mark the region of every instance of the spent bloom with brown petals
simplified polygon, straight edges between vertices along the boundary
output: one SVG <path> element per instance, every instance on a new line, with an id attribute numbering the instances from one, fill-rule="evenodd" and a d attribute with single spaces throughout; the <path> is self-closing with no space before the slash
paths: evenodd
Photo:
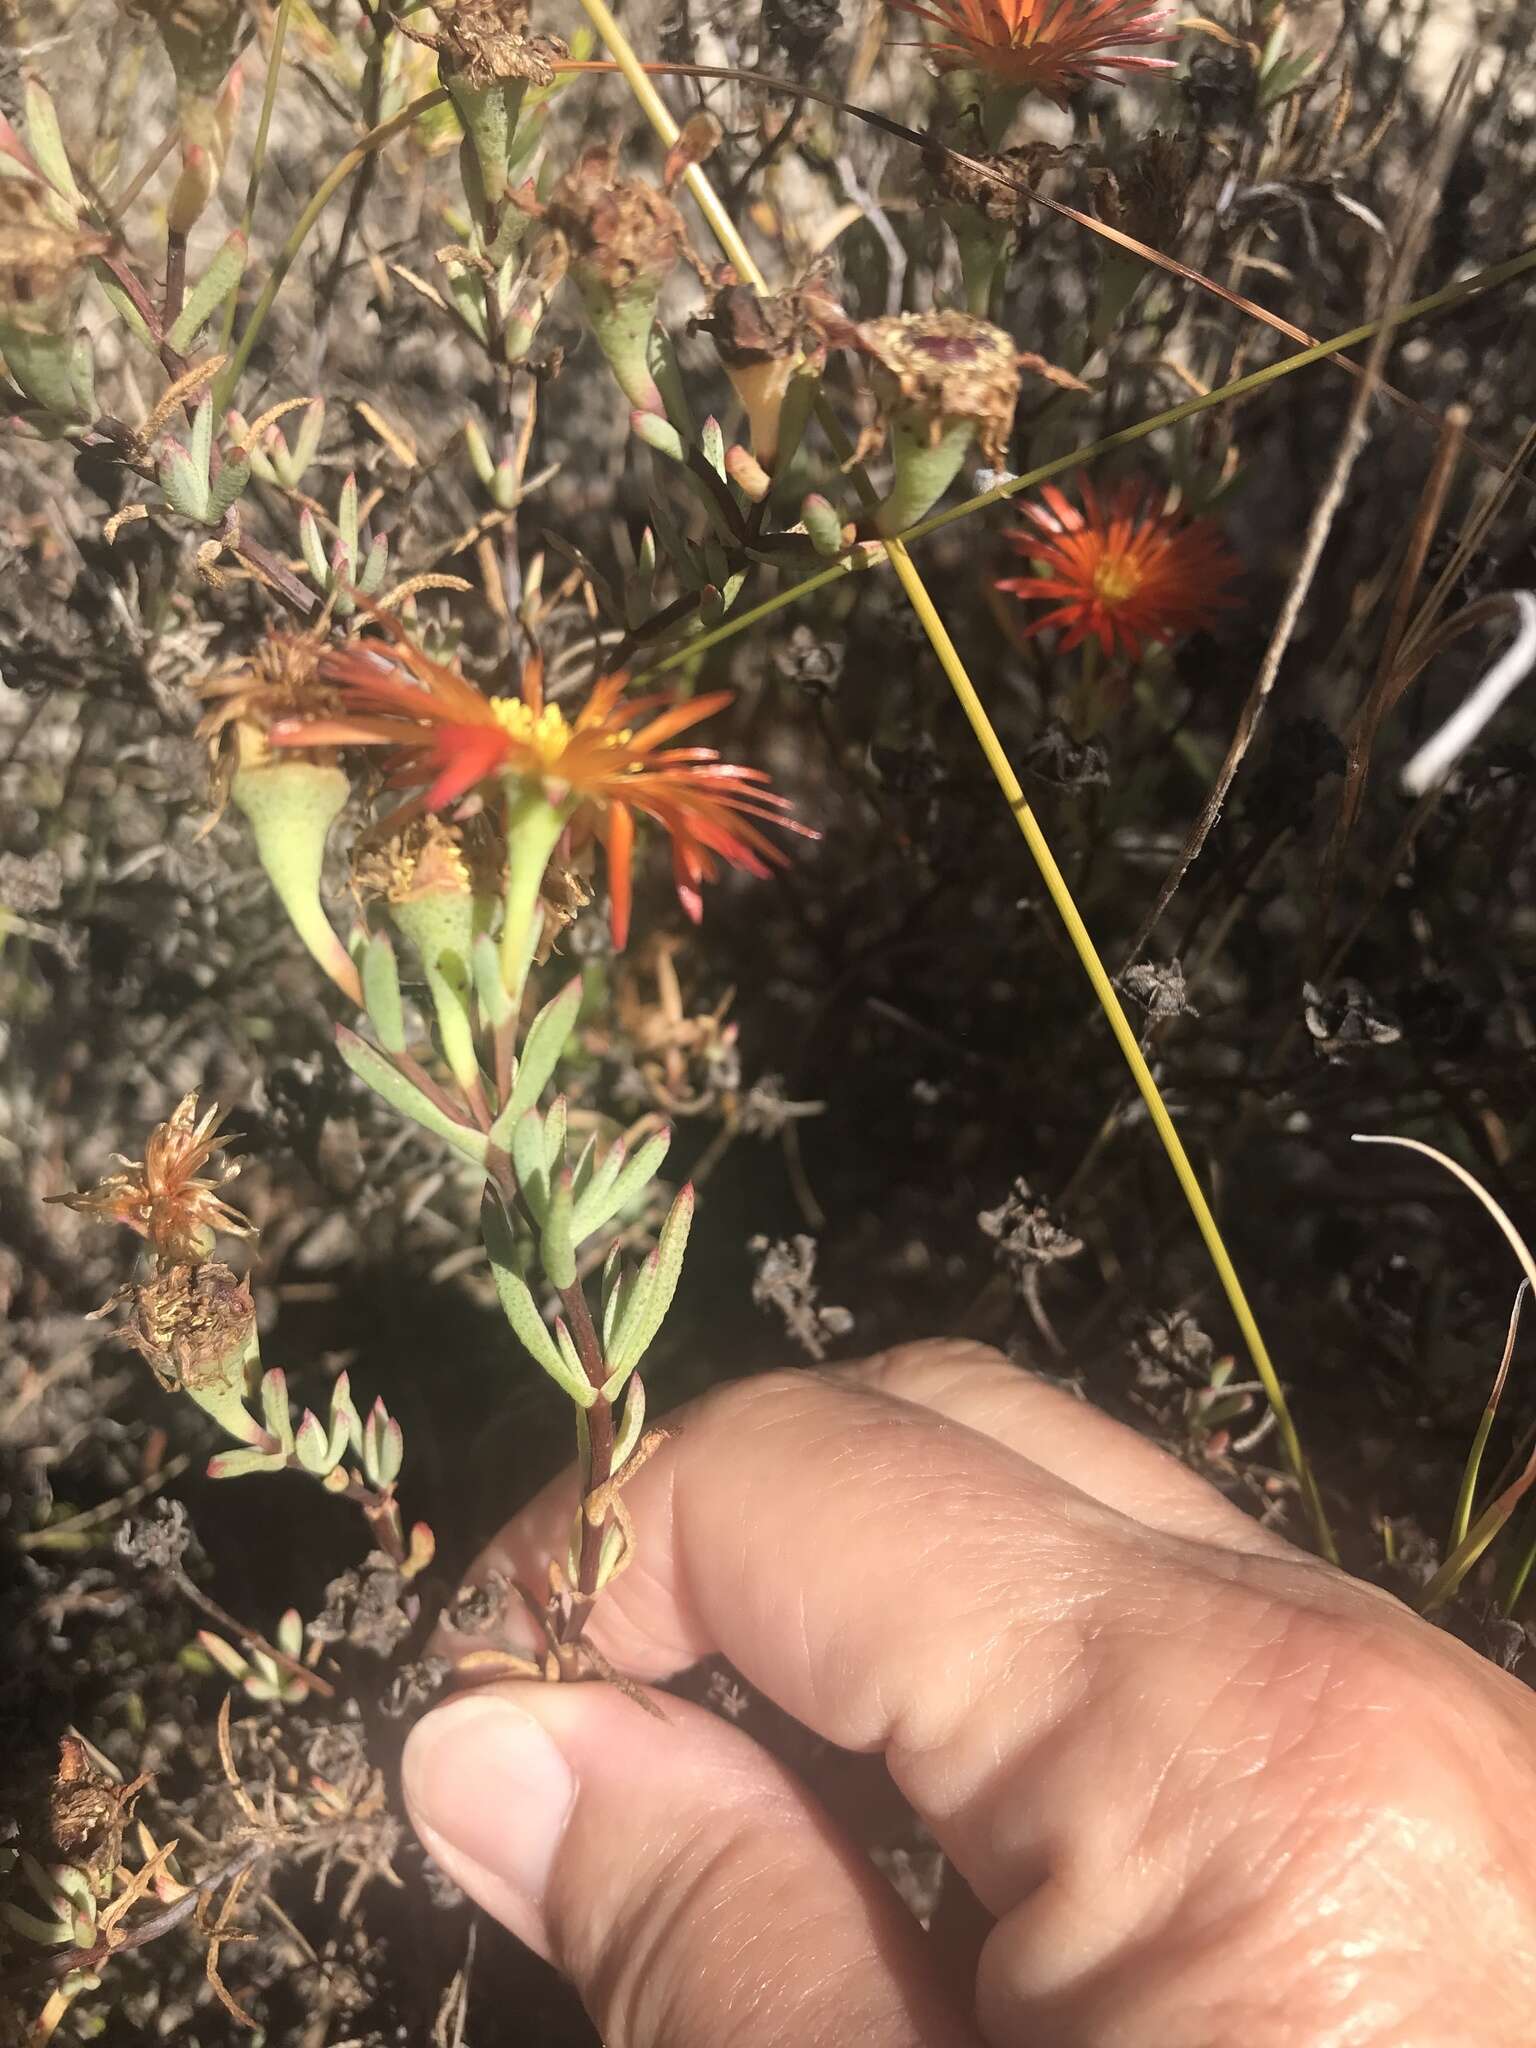
<path id="1" fill-rule="evenodd" d="M 280 723 L 268 735 L 273 747 L 366 746 L 383 748 L 391 782 L 423 791 L 395 820 L 450 806 L 483 784 L 539 789 L 575 830 L 600 836 L 607 855 L 613 935 L 621 947 L 628 933 L 635 815 L 653 818 L 671 839 L 676 887 L 684 909 L 695 921 L 701 914 L 701 884 L 714 878 L 720 860 L 762 877 L 786 856 L 761 830 L 766 823 L 816 836 L 784 815 L 789 800 L 769 789 L 763 771 L 723 762 L 713 748 L 669 745 L 681 733 L 730 703 L 729 692 L 708 693 L 682 702 L 660 692 L 625 700 L 626 675 L 601 677 L 573 718 L 544 700 L 541 661 L 525 664 L 521 696 L 489 699 L 456 669 L 430 660 L 392 621 L 383 621 L 388 638 L 368 638 L 326 654 L 321 672 L 342 694 L 345 709 L 336 717 Z"/>
<path id="2" fill-rule="evenodd" d="M 320 664 L 323 642 L 312 634 L 268 630 L 249 655 L 206 676 L 196 686 L 196 693 L 209 705 L 197 727 L 198 737 L 208 742 L 218 780 L 224 781 L 236 765 L 254 765 L 266 757 L 265 735 L 275 722 L 331 714 L 340 708 L 339 694 L 321 679 Z"/>
<path id="3" fill-rule="evenodd" d="M 1026 628 L 1027 634 L 1060 627 L 1064 652 L 1093 637 L 1107 657 L 1121 653 L 1138 660 L 1148 643 L 1166 644 L 1212 623 L 1218 611 L 1237 602 L 1227 589 L 1240 567 L 1211 521 L 1187 518 L 1159 503 L 1146 486 L 1130 479 L 1105 504 L 1085 477 L 1080 484 L 1081 510 L 1053 485 L 1042 487 L 1041 502 L 1023 507 L 1031 524 L 1008 535 L 1010 544 L 1035 565 L 1038 574 L 999 579 L 997 589 L 1022 599 L 1048 601 L 1052 608 Z"/>
<path id="4" fill-rule="evenodd" d="M 941 70 L 974 70 L 999 87 L 1038 91 L 1062 105 L 1088 83 L 1133 70 L 1164 71 L 1174 68 L 1171 60 L 1124 52 L 1120 45 L 1168 42 L 1175 33 L 1163 8 L 1144 5 L 1142 0 L 893 0 L 896 5 L 938 27 L 944 38 L 929 45 L 929 53 Z"/>
<path id="5" fill-rule="evenodd" d="M 202 1173 L 226 1140 L 220 1129 L 225 1113 L 214 1104 L 199 1118 L 195 1091 L 183 1098 L 170 1118 L 152 1129 L 142 1161 L 119 1160 L 122 1168 L 85 1192 L 48 1198 L 87 1215 L 123 1224 L 148 1240 L 162 1265 L 196 1265 L 210 1257 L 217 1232 L 246 1237 L 256 1234 L 249 1220 L 223 1200 L 219 1190 L 236 1177 L 239 1166 L 226 1160 L 213 1174 Z"/>

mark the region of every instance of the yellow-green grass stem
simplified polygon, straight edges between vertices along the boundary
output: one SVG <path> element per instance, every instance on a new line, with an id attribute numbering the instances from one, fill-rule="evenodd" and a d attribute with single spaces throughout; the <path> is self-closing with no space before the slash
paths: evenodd
<path id="1" fill-rule="evenodd" d="M 281 69 L 287 31 L 294 0 L 279 0 L 274 20 L 271 44 L 268 52 L 263 97 L 254 144 L 241 225 L 248 246 L 252 232 Z M 239 289 L 230 293 L 223 316 L 221 350 L 228 351 L 238 310 Z"/>
<path id="2" fill-rule="evenodd" d="M 927 636 L 1023 836 L 1139 1090 L 1197 1224 L 1276 1417 L 1286 1453 L 1304 1496 L 1319 1547 L 1327 1558 L 1337 1562 L 1337 1552 L 1316 1482 L 1304 1453 L 1279 1378 L 1216 1221 L 1109 976 L 979 695 L 902 539 L 887 540 L 884 552 Z M 663 143 L 670 149 L 680 133 L 604 0 L 582 0 L 582 5 Z M 738 274 L 761 292 L 767 283 L 699 165 L 690 165 L 685 175 L 690 190 Z"/>
<path id="3" fill-rule="evenodd" d="M 440 88 L 420 96 L 366 134 L 327 174 L 301 213 L 277 257 L 233 356 L 218 378 L 214 401 L 216 414 L 224 412 L 240 380 L 256 342 L 287 275 L 314 226 L 337 191 L 373 150 L 384 146 L 423 115 L 447 101 L 447 92 Z"/>
<path id="4" fill-rule="evenodd" d="M 1397 326 L 1450 306 L 1536 268 L 1536 248 L 1531 248 L 1482 273 L 1303 350 L 1062 455 L 921 520 L 898 536 L 908 545 L 1048 481 L 1224 403 L 1251 394 L 1284 377 L 1373 338 L 1384 325 Z M 728 639 L 849 574 L 884 564 L 888 553 L 879 547 L 855 552 L 786 587 L 636 673 L 637 680 L 693 660 Z"/>

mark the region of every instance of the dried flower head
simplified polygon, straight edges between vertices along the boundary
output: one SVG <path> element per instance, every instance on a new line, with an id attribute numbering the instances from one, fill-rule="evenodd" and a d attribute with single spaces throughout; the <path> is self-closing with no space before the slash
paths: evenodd
<path id="1" fill-rule="evenodd" d="M 153 1280 L 130 1291 L 131 1315 L 119 1333 L 123 1341 L 143 1355 L 163 1389 L 187 1394 L 240 1440 L 252 1441 L 261 1431 L 243 1406 L 259 1377 L 259 1347 L 254 1304 L 248 1284 L 221 1263 L 167 1266 Z"/>
<path id="2" fill-rule="evenodd" d="M 150 1779 L 145 1773 L 126 1785 L 99 1768 L 86 1744 L 71 1734 L 60 1737 L 58 1769 L 48 1791 L 48 1816 L 52 1847 L 60 1859 L 85 1871 L 97 1896 L 106 1896 L 121 1861 L 124 1830 L 137 1798 Z"/>
<path id="3" fill-rule="evenodd" d="M 209 705 L 197 727 L 197 736 L 208 743 L 218 779 L 224 782 L 237 763 L 249 765 L 266 757 L 265 734 L 279 720 L 328 715 L 340 707 L 339 695 L 320 676 L 320 659 L 324 643 L 313 635 L 269 630 L 249 655 L 202 678 L 194 688 Z"/>
<path id="4" fill-rule="evenodd" d="M 991 222 L 1021 226 L 1030 220 L 1030 192 L 1046 169 L 1060 160 L 1065 152 L 1046 142 L 1031 142 L 999 153 L 967 145 L 960 135 L 942 137 L 953 146 L 946 148 L 934 146 L 925 151 L 924 164 L 932 183 L 935 197 L 945 209 L 965 210 Z"/>
<path id="5" fill-rule="evenodd" d="M 806 832 L 783 815 L 789 800 L 769 790 L 763 771 L 722 762 L 713 749 L 667 743 L 730 702 L 729 693 L 711 693 L 680 703 L 661 693 L 624 701 L 625 674 L 601 678 L 573 719 L 543 697 L 542 664 L 535 658 L 525 666 L 520 697 L 489 699 L 457 670 L 431 660 L 391 621 L 381 621 L 388 637 L 362 640 L 327 654 L 322 668 L 348 707 L 340 717 L 279 725 L 269 734 L 273 746 L 357 745 L 383 748 L 391 782 L 426 789 L 406 813 L 445 809 L 482 784 L 499 785 L 503 793 L 533 784 L 568 814 L 573 829 L 594 831 L 606 845 L 614 938 L 622 946 L 628 930 L 635 815 L 650 816 L 670 836 L 678 895 L 691 918 L 701 915 L 700 886 L 715 877 L 717 858 L 760 876 L 785 856 L 759 829 L 764 822 Z"/>
<path id="6" fill-rule="evenodd" d="M 0 323 L 28 334 L 55 334 L 67 323 L 77 283 L 83 282 L 84 263 L 110 246 L 105 236 L 81 232 L 67 222 L 67 209 L 37 180 L 27 175 L 0 175 Z"/>
<path id="7" fill-rule="evenodd" d="M 893 0 L 896 5 L 938 27 L 947 39 L 930 44 L 929 53 L 940 70 L 975 70 L 993 84 L 1019 91 L 1039 91 L 1061 105 L 1090 82 L 1136 69 L 1160 71 L 1174 68 L 1171 60 L 1124 53 L 1118 45 L 1169 42 L 1175 33 L 1163 8 L 1145 6 L 1144 0 Z"/>
<path id="8" fill-rule="evenodd" d="M 588 149 L 552 189 L 546 212 L 547 222 L 566 238 L 576 279 L 583 287 L 596 283 L 612 293 L 624 293 L 636 287 L 655 293 L 688 246 L 683 220 L 673 202 L 645 180 L 619 178 L 617 148 L 601 145 Z"/>
<path id="9" fill-rule="evenodd" d="M 147 1239 L 163 1265 L 196 1265 L 210 1257 L 217 1232 L 240 1236 L 254 1236 L 254 1228 L 242 1214 L 225 1203 L 218 1191 L 238 1175 L 238 1165 L 226 1160 L 212 1176 L 201 1172 L 228 1139 L 219 1132 L 224 1113 L 214 1104 L 199 1118 L 195 1091 L 183 1098 L 170 1118 L 152 1129 L 142 1162 L 121 1159 L 122 1171 L 111 1175 L 86 1192 L 48 1198 L 81 1213 L 120 1223 Z"/>
<path id="10" fill-rule="evenodd" d="M 1238 574 L 1238 564 L 1211 522 L 1180 517 L 1133 478 L 1120 486 L 1106 506 L 1085 477 L 1080 484 L 1081 510 L 1053 485 L 1043 487 L 1039 502 L 1023 508 L 1031 524 L 1008 535 L 1011 545 L 1035 564 L 1040 574 L 998 580 L 998 589 L 1025 600 L 1050 600 L 1051 609 L 1025 629 L 1029 635 L 1053 626 L 1063 630 L 1063 652 L 1094 637 L 1105 654 L 1139 659 L 1148 643 L 1168 643 L 1210 624 L 1220 610 L 1236 602 L 1226 588 Z"/>
<path id="11" fill-rule="evenodd" d="M 364 845 L 353 861 L 353 884 L 361 902 L 382 900 L 392 906 L 439 895 L 496 897 L 501 893 L 506 848 L 490 817 L 484 812 L 454 825 L 431 813 L 410 821 L 399 830 Z"/>
<path id="12" fill-rule="evenodd" d="M 824 363 L 829 340 L 847 328 L 847 319 L 822 281 L 813 278 L 801 286 L 767 296 L 738 283 L 717 290 L 707 315 L 694 325 L 711 334 L 727 375 L 749 417 L 752 449 L 761 462 L 772 465 L 779 451 L 781 417 L 792 380 L 799 374 L 818 371 Z"/>
<path id="13" fill-rule="evenodd" d="M 420 31 L 401 19 L 396 25 L 412 40 L 438 52 L 440 76 L 446 81 L 462 81 L 471 91 L 485 91 L 502 82 L 520 81 L 546 87 L 554 81 L 553 63 L 568 56 L 568 46 L 558 37 L 528 33 L 529 7 L 521 0 L 462 0 L 460 5 L 436 9 L 440 26 L 435 34 Z"/>
<path id="14" fill-rule="evenodd" d="M 968 422 L 989 464 L 1002 464 L 1019 391 L 1021 362 L 1039 360 L 1021 357 L 1007 333 L 985 321 L 957 311 L 892 316 L 864 323 L 858 330 L 859 344 L 873 363 L 872 383 L 884 418 L 900 417 L 916 425 L 932 447 L 955 426 Z"/>
<path id="15" fill-rule="evenodd" d="M 1090 173 L 1093 206 L 1101 221 L 1164 253 L 1175 243 L 1183 224 L 1191 184 L 1192 153 L 1185 137 L 1154 129 L 1145 136 L 1125 164 L 1114 170 L 1104 167 Z"/>

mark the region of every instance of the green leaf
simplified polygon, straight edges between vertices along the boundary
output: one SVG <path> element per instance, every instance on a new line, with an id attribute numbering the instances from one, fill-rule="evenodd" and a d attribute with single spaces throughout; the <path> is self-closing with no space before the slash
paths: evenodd
<path id="1" fill-rule="evenodd" d="M 211 399 L 205 396 L 194 411 L 188 451 L 190 462 L 206 493 L 210 475 L 214 419 Z"/>
<path id="2" fill-rule="evenodd" d="M 206 523 L 208 511 L 208 496 L 206 482 L 180 444 L 173 444 L 166 452 L 159 466 L 158 477 L 164 495 L 173 509 L 184 517 L 199 523 Z"/>
<path id="3" fill-rule="evenodd" d="M 241 1449 L 218 1453 L 210 1459 L 206 1468 L 207 1476 L 214 1479 L 229 1479 L 259 1472 L 271 1472 L 282 1470 L 286 1463 L 286 1454 L 280 1451 L 269 1453 L 253 1449 Z"/>
<path id="4" fill-rule="evenodd" d="M 564 1167 L 568 1111 L 566 1098 L 561 1094 L 555 1098 L 545 1119 L 544 1128 L 544 1139 L 546 1170 L 551 1178 Z"/>
<path id="5" fill-rule="evenodd" d="M 460 1155 L 483 1171 L 488 1147 L 485 1135 L 456 1121 L 393 1067 L 383 1054 L 345 1026 L 338 1026 L 335 1034 L 339 1053 L 353 1073 L 400 1114 L 449 1143 Z"/>
<path id="6" fill-rule="evenodd" d="M 611 1468 L 615 1473 L 620 1470 L 638 1444 L 643 1431 L 646 1411 L 646 1400 L 643 1382 L 637 1373 L 630 1381 L 624 1404 L 620 1425 L 616 1433 Z"/>
<path id="7" fill-rule="evenodd" d="M 511 1006 L 501 974 L 500 957 L 496 941 L 488 932 L 476 934 L 472 948 L 472 972 L 479 1007 L 487 1024 L 493 1032 L 501 1030 L 511 1013 Z M 515 1082 L 516 1067 L 514 1062 L 513 1078 Z"/>
<path id="8" fill-rule="evenodd" d="M 379 933 L 369 938 L 362 951 L 360 973 L 365 1010 L 386 1054 L 398 1054 L 406 1049 L 406 1035 L 398 965 L 394 948 L 387 934 Z"/>
<path id="9" fill-rule="evenodd" d="M 244 273 L 249 252 L 245 235 L 236 229 L 225 241 L 186 298 L 182 310 L 167 337 L 170 347 L 183 354 L 189 351 L 200 329 L 207 324 L 239 285 Z"/>
<path id="10" fill-rule="evenodd" d="M 642 1359 L 658 1331 L 674 1297 L 683 1262 L 694 1208 L 694 1193 L 690 1183 L 675 1199 L 646 1268 L 646 1283 L 622 1315 L 606 1357 L 611 1370 L 603 1390 L 610 1401 Z"/>
<path id="11" fill-rule="evenodd" d="M 648 1139 L 632 1159 L 628 1159 L 622 1141 L 615 1144 L 595 1171 L 592 1180 L 577 1202 L 573 1225 L 578 1244 L 621 1212 L 640 1195 L 659 1169 L 670 1149 L 671 1129 L 666 1129 Z"/>
<path id="12" fill-rule="evenodd" d="M 582 981 L 577 975 L 536 1015 L 526 1034 L 515 1083 L 507 1103 L 497 1120 L 497 1128 L 509 1128 L 536 1102 L 553 1073 L 573 1031 L 582 998 Z"/>
<path id="13" fill-rule="evenodd" d="M 304 1470 L 316 1476 L 323 1476 L 337 1461 L 330 1454 L 330 1439 L 324 1426 L 311 1410 L 305 1409 L 294 1437 L 294 1454 Z"/>
<path id="14" fill-rule="evenodd" d="M 218 475 L 211 485 L 208 503 L 209 524 L 218 522 L 243 493 L 250 480 L 251 468 L 250 461 L 243 456 L 226 456 Z"/>
<path id="15" fill-rule="evenodd" d="M 542 1225 L 548 1205 L 548 1171 L 545 1152 L 543 1121 L 536 1109 L 529 1109 L 512 1131 L 511 1157 L 519 1188 L 536 1222 Z M 493 1125 L 492 1141 L 496 1133 Z"/>
<path id="16" fill-rule="evenodd" d="M 574 1210 L 573 1177 L 569 1169 L 562 1169 L 556 1174 L 541 1237 L 540 1256 L 545 1275 L 556 1289 L 563 1290 L 572 1286 L 576 1278 L 575 1242 L 572 1230 L 572 1219 Z"/>
<path id="17" fill-rule="evenodd" d="M 140 343 L 152 354 L 158 354 L 158 344 L 138 308 L 119 282 L 98 257 L 92 261 L 91 269 L 97 283 L 124 323 Z"/>
<path id="18" fill-rule="evenodd" d="M 251 1665 L 245 1657 L 223 1638 L 208 1630 L 199 1630 L 196 1638 L 210 1657 L 232 1679 L 243 1682 L 251 1672 Z"/>
<path id="19" fill-rule="evenodd" d="M 596 1392 L 580 1369 L 578 1359 L 574 1372 L 545 1324 L 532 1295 L 523 1279 L 508 1267 L 498 1263 L 493 1255 L 492 1264 L 500 1303 L 509 1325 L 526 1351 L 580 1408 L 590 1407 L 596 1401 Z"/>
<path id="20" fill-rule="evenodd" d="M 260 1386 L 260 1397 L 264 1424 L 269 1436 L 275 1439 L 286 1455 L 294 1449 L 294 1436 L 291 1420 L 285 1373 L 281 1368 L 272 1368 L 263 1375 Z"/>
<path id="21" fill-rule="evenodd" d="M 312 512 L 306 507 L 299 518 L 299 534 L 301 549 L 306 565 L 315 582 L 324 590 L 329 585 L 329 568 L 317 522 Z"/>
<path id="22" fill-rule="evenodd" d="M 24 109 L 27 145 L 36 163 L 52 187 L 79 213 L 85 212 L 86 201 L 75 180 L 63 140 L 54 103 L 40 79 L 29 74 L 24 89 Z"/>
<path id="23" fill-rule="evenodd" d="M 355 473 L 349 473 L 345 480 L 340 494 L 337 518 L 337 530 L 342 548 L 346 556 L 349 572 L 355 576 L 358 552 L 359 500 Z"/>

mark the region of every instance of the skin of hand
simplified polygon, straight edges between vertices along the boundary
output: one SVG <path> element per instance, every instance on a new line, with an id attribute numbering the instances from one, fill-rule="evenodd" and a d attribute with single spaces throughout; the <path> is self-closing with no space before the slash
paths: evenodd
<path id="1" fill-rule="evenodd" d="M 919 1926 L 797 1779 L 731 1724 L 669 1696 L 660 1721 L 606 1684 L 510 1683 L 450 1700 L 413 1730 L 404 1762 L 407 1805 L 428 1851 L 482 1907 L 574 1980 L 608 2048 L 1417 2048 L 1500 2048 L 1536 2042 L 1536 1700 L 1517 1682 L 1386 1595 L 1307 1557 L 1134 1433 L 977 1345 L 912 1345 L 836 1372 L 782 1372 L 717 1390 L 675 1418 L 676 1433 L 625 1491 L 639 1535 L 636 1560 L 597 1604 L 591 1638 L 621 1671 L 655 1682 L 715 1653 L 830 1744 L 883 1755 L 892 1778 L 992 1916 L 972 1986 L 956 1996 Z M 568 1474 L 511 1523 L 479 1563 L 540 1582 L 545 1558 L 563 1550 L 576 1496 Z"/>

